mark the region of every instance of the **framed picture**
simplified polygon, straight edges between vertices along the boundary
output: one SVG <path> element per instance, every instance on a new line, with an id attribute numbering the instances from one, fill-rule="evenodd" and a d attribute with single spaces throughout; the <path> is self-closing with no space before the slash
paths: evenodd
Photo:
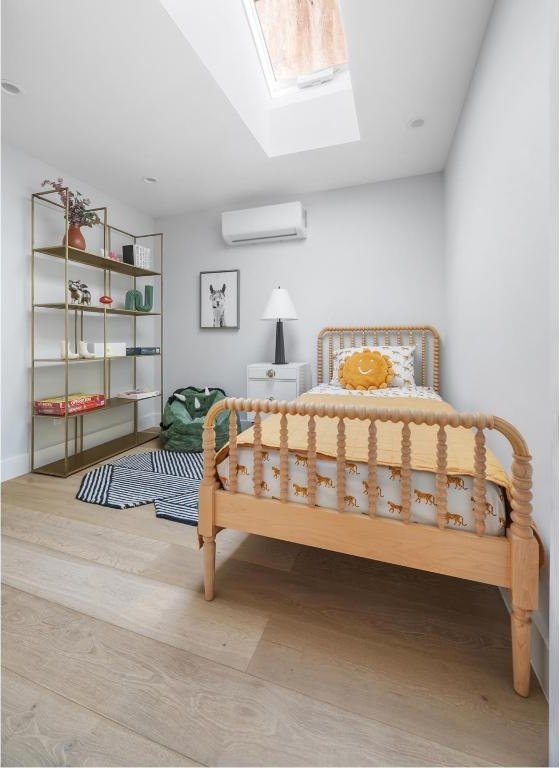
<path id="1" fill-rule="evenodd" d="M 209 328 L 217 329 L 222 328 L 239 329 L 239 270 L 200 272 L 200 328 L 204 329 Z"/>

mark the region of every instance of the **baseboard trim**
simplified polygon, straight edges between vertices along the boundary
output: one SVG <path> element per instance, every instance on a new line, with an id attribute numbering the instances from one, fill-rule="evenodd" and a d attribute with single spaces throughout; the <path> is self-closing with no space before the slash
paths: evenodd
<path id="1" fill-rule="evenodd" d="M 1 477 L 2 482 L 22 475 L 28 473 L 30 470 L 30 456 L 26 453 L 2 459 L 0 467 Z"/>
<path id="2" fill-rule="evenodd" d="M 0 463 L 0 473 L 2 482 L 26 474 L 30 472 L 30 457 L 28 453 L 13 456 L 3 457 Z M 87 443 L 85 447 L 109 440 L 119 436 L 119 432 L 123 434 L 127 431 L 121 428 L 127 423 L 123 422 L 115 427 L 107 428 L 90 433 L 87 437 Z M 64 454 L 63 444 L 48 447 L 36 453 L 36 467 L 58 459 L 61 450 Z M 161 418 L 160 412 L 156 411 L 141 416 L 138 425 L 140 430 L 158 426 Z"/>
<path id="3" fill-rule="evenodd" d="M 545 697 L 549 702 L 549 691 L 548 687 L 549 675 L 549 651 L 548 642 L 539 625 L 538 612 L 533 613 L 532 630 L 532 637 L 531 660 L 532 668 L 540 684 Z M 512 610 L 509 591 L 504 588 L 498 587 L 509 614 Z"/>

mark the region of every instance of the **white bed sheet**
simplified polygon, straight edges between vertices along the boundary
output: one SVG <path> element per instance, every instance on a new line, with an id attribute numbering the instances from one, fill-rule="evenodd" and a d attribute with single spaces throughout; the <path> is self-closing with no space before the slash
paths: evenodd
<path id="1" fill-rule="evenodd" d="M 440 401 L 443 399 L 431 388 L 418 386 L 392 387 L 368 391 L 348 390 L 343 388 L 338 385 L 330 384 L 319 384 L 304 394 L 317 394 L 350 396 L 373 398 L 400 397 L 404 398 L 409 397 Z"/>

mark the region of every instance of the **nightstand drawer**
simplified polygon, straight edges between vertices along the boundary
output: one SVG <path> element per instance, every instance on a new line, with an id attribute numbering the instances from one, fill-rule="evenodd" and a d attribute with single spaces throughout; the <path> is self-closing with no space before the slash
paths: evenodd
<path id="1" fill-rule="evenodd" d="M 250 378 L 248 382 L 247 391 L 248 398 L 255 399 L 284 400 L 289 401 L 294 400 L 297 396 L 297 382 L 295 381 L 272 379 L 254 379 Z"/>
<path id="2" fill-rule="evenodd" d="M 296 381 L 298 376 L 298 371 L 297 367 L 288 364 L 284 365 L 266 364 L 254 364 L 248 366 L 248 380 L 265 380 L 290 381 Z"/>
<path id="3" fill-rule="evenodd" d="M 293 401 L 309 388 L 311 380 L 309 364 L 304 362 L 294 362 L 282 365 L 278 365 L 271 363 L 256 363 L 247 365 L 247 397 L 251 399 L 282 401 Z M 248 420 L 253 420 L 253 413 L 247 415 Z"/>

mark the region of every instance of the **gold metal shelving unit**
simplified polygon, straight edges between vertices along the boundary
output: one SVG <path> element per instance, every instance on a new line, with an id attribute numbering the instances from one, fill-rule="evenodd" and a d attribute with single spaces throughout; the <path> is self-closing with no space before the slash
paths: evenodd
<path id="1" fill-rule="evenodd" d="M 133 387 L 137 388 L 137 358 L 146 355 L 128 355 L 124 357 L 106 357 L 106 350 L 108 321 L 111 315 L 133 316 L 133 347 L 137 346 L 137 322 L 139 317 L 160 317 L 160 330 L 159 347 L 163 351 L 163 233 L 135 235 L 107 223 L 107 207 L 90 208 L 89 210 L 101 212 L 104 253 L 110 252 L 112 232 L 130 239 L 133 244 L 148 238 L 159 238 L 160 271 L 150 270 L 111 260 L 102 256 L 66 245 L 36 246 L 36 206 L 44 204 L 58 208 L 65 214 L 65 244 L 68 239 L 68 206 L 56 201 L 57 191 L 50 190 L 32 194 L 31 239 L 32 247 L 31 334 L 31 470 L 36 473 L 65 477 L 153 439 L 158 434 L 152 430 L 138 430 L 138 403 L 146 400 L 129 400 L 110 396 L 111 384 L 111 364 L 126 359 L 133 359 Z M 102 270 L 104 293 L 111 295 L 111 273 L 133 277 L 132 289 L 136 289 L 137 278 L 154 277 L 159 280 L 159 312 L 140 312 L 113 308 L 69 304 L 68 299 L 68 268 L 71 262 Z M 64 313 L 64 342 L 67 350 L 70 339 L 70 323 L 74 324 L 74 343 L 83 338 L 84 313 L 103 314 L 103 339 L 105 353 L 104 357 L 83 359 L 35 357 L 35 334 L 36 314 L 38 310 L 52 310 Z M 69 378 L 70 366 L 77 364 L 97 364 L 103 366 L 103 390 L 106 405 L 87 412 L 68 414 Z M 84 421 L 90 414 L 133 407 L 133 430 L 124 436 L 84 449 Z M 64 365 L 64 394 L 66 405 L 64 416 L 40 415 L 34 413 L 36 378 L 39 368 L 53 365 Z M 56 258 L 64 262 L 64 302 L 35 303 L 36 259 L 38 255 Z M 41 466 L 36 466 L 35 435 L 36 422 L 46 419 L 64 423 L 64 457 Z M 159 357 L 160 399 L 161 418 L 163 409 L 163 355 L 149 355 L 149 357 Z"/>

